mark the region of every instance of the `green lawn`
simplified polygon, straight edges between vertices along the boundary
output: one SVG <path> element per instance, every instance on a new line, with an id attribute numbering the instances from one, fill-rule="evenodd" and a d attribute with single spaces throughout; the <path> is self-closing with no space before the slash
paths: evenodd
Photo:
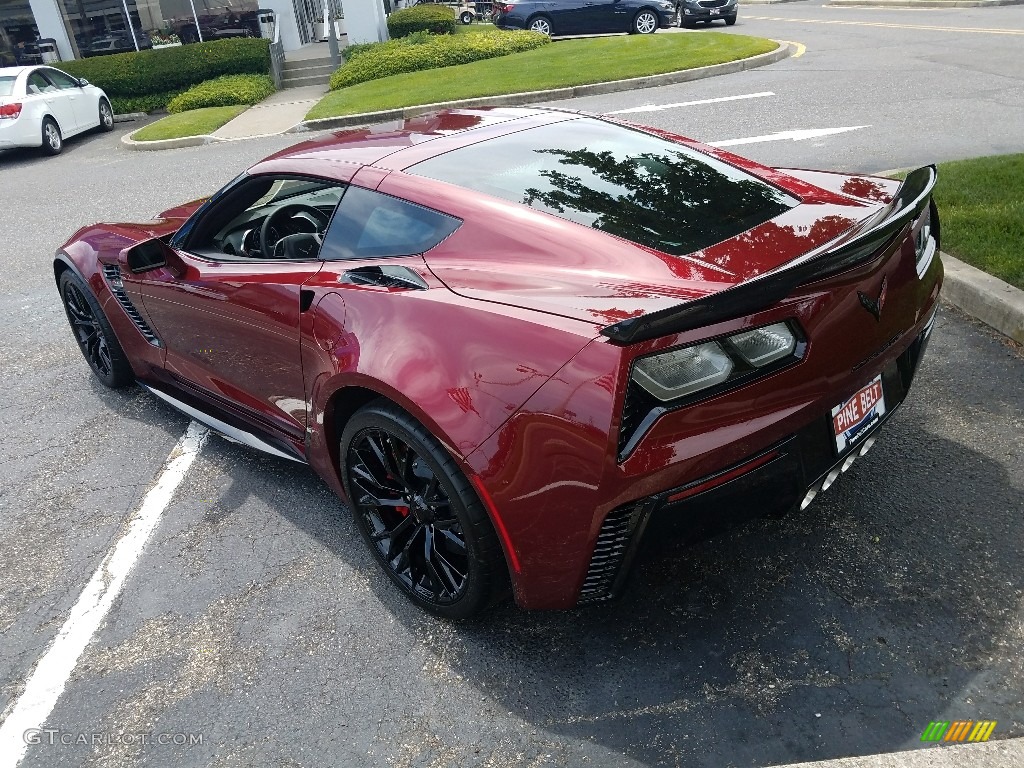
<path id="1" fill-rule="evenodd" d="M 245 105 L 203 108 L 170 115 L 147 126 L 132 134 L 132 138 L 137 141 L 152 141 L 210 134 L 247 109 Z"/>
<path id="2" fill-rule="evenodd" d="M 402 74 L 362 83 L 328 93 L 307 115 L 308 120 L 461 99 L 557 88 L 657 74 L 727 62 L 771 51 L 778 47 L 775 42 L 761 38 L 710 32 L 696 33 L 666 33 L 565 40 L 531 51 L 452 67 Z"/>
<path id="3" fill-rule="evenodd" d="M 1015 154 L 939 164 L 939 179 L 933 196 L 940 214 L 942 247 L 944 251 L 1017 287 L 1024 289 L 1024 154 Z"/>

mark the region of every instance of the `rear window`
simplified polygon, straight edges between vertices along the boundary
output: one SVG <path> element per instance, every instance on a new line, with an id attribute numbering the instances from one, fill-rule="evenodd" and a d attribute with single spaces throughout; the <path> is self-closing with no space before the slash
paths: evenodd
<path id="1" fill-rule="evenodd" d="M 10 96 L 13 92 L 15 77 L 11 76 L 0 76 L 0 97 L 5 96 Z"/>
<path id="2" fill-rule="evenodd" d="M 682 256 L 738 235 L 796 206 L 799 200 L 735 167 L 666 140 L 595 119 L 586 118 L 522 131 L 464 147 L 414 165 L 406 172 L 454 184 L 535 208 L 670 254 Z"/>

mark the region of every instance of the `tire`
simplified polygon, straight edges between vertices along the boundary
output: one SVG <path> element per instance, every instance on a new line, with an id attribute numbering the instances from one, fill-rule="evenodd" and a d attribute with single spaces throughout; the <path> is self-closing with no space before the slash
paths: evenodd
<path id="1" fill-rule="evenodd" d="M 390 402 L 378 399 L 357 412 L 348 422 L 341 436 L 339 450 L 342 480 L 360 533 L 389 578 L 416 604 L 430 613 L 449 619 L 467 619 L 494 603 L 506 590 L 508 572 L 499 542 L 486 512 L 464 474 L 438 440 L 409 415 Z"/>
<path id="2" fill-rule="evenodd" d="M 531 31 L 539 32 L 550 37 L 553 33 L 553 28 L 550 19 L 545 16 L 536 16 L 527 21 L 527 29 Z"/>
<path id="3" fill-rule="evenodd" d="M 734 15 L 725 18 L 725 22 L 727 26 L 731 26 L 735 25 L 738 16 Z"/>
<path id="4" fill-rule="evenodd" d="M 104 132 L 111 132 L 114 128 L 114 118 L 112 108 L 109 102 L 105 99 L 101 99 L 99 103 L 99 116 L 100 122 L 99 129 Z"/>
<path id="5" fill-rule="evenodd" d="M 80 277 L 68 268 L 60 277 L 59 288 L 66 315 L 80 350 L 99 381 L 108 388 L 115 389 L 127 386 L 134 382 L 134 373 L 120 344 L 101 308 L 88 287 Z"/>
<path id="6" fill-rule="evenodd" d="M 691 30 L 696 28 L 696 22 L 690 20 L 686 20 L 685 18 L 680 21 L 680 27 L 686 29 L 691 29 Z"/>
<path id="7" fill-rule="evenodd" d="M 474 15 L 467 11 L 462 12 L 459 18 L 460 22 L 464 25 L 468 25 L 472 23 L 474 19 Z"/>
<path id="8" fill-rule="evenodd" d="M 44 153 L 52 156 L 60 154 L 63 148 L 63 138 L 59 127 L 55 120 L 50 117 L 45 117 L 42 123 L 42 149 Z"/>
<path id="9" fill-rule="evenodd" d="M 660 25 L 658 15 L 649 9 L 641 9 L 633 19 L 630 29 L 630 33 L 635 34 L 652 34 L 657 31 Z"/>

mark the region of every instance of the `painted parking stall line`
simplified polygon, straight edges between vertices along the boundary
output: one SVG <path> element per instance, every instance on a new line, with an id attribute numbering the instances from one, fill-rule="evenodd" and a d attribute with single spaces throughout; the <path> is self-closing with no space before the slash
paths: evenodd
<path id="1" fill-rule="evenodd" d="M 700 105 L 728 102 L 775 96 L 775 92 L 761 92 L 759 93 L 747 94 L 690 101 L 657 105 L 646 105 L 607 112 L 608 115 L 629 114 L 655 112 Z"/>
<path id="2" fill-rule="evenodd" d="M 884 22 L 858 21 L 843 19 L 817 19 L 745 15 L 745 19 L 752 20 L 775 21 L 781 22 L 868 27 L 961 33 L 971 33 L 1018 36 L 1024 36 L 1024 29 L 1009 29 L 924 25 Z"/>
<path id="3" fill-rule="evenodd" d="M 52 644 L 36 665 L 26 684 L 25 689 L 0 727 L 0 768 L 15 768 L 23 757 L 28 745 L 25 734 L 41 728 L 52 711 L 80 657 L 109 611 L 182 481 L 198 455 L 210 431 L 196 422 L 192 422 L 169 455 L 155 482 L 127 527 L 97 569 L 76 602 Z"/>
<path id="4" fill-rule="evenodd" d="M 707 142 L 710 146 L 719 147 L 727 147 L 758 143 L 777 141 L 799 141 L 839 134 L 871 127 L 870 125 L 843 127 L 784 131 L 766 135 Z"/>

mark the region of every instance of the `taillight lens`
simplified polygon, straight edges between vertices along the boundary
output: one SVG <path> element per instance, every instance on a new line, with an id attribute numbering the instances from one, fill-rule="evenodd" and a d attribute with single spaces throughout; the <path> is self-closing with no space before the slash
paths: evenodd
<path id="1" fill-rule="evenodd" d="M 0 105 L 0 119 L 17 119 L 20 115 L 22 111 L 22 103 L 11 103 L 13 104 Z"/>

